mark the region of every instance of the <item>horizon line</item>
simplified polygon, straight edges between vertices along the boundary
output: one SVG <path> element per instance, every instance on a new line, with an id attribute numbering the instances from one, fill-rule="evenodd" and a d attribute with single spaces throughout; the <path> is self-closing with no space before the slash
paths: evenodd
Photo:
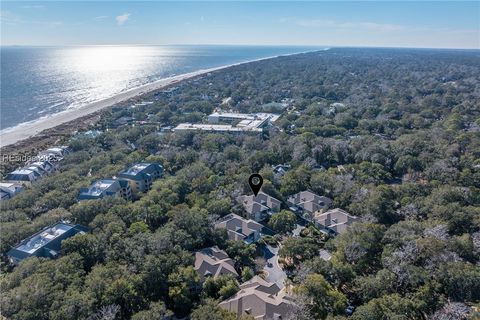
<path id="1" fill-rule="evenodd" d="M 98 46 L 97 47 L 144 46 L 231 46 L 254 47 L 296 47 L 329 48 L 359 48 L 382 49 L 425 49 L 448 50 L 480 50 L 480 47 L 431 47 L 409 46 L 386 46 L 364 45 L 337 45 L 293 44 L 216 44 L 212 43 L 198 44 L 141 44 L 130 44 L 126 43 L 124 44 L 44 44 L 46 45 L 38 44 L 0 44 L 0 47 L 90 47 Z"/>

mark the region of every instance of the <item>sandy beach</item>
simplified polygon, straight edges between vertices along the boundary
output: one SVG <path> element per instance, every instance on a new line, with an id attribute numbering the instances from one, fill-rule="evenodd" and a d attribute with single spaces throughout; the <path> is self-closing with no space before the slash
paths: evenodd
<path id="1" fill-rule="evenodd" d="M 21 124 L 17 126 L 3 130 L 0 134 L 0 147 L 4 147 L 32 137 L 43 131 L 65 123 L 88 115 L 127 100 L 144 94 L 153 91 L 161 89 L 179 82 L 188 79 L 214 71 L 229 67 L 233 65 L 219 67 L 201 70 L 168 78 L 163 79 L 123 92 L 112 97 L 95 102 L 76 109 L 66 110 L 49 116 L 44 118 Z"/>
<path id="2" fill-rule="evenodd" d="M 301 52 L 292 54 L 274 56 L 257 59 L 206 69 L 162 79 L 121 93 L 109 98 L 94 102 L 79 108 L 64 111 L 42 118 L 0 131 L 0 147 L 5 147 L 35 136 L 43 131 L 89 115 L 124 101 L 140 96 L 149 92 L 159 90 L 184 80 L 190 79 L 199 76 L 215 71 L 247 63 L 271 59 L 279 57 L 305 53 L 308 52 Z"/>

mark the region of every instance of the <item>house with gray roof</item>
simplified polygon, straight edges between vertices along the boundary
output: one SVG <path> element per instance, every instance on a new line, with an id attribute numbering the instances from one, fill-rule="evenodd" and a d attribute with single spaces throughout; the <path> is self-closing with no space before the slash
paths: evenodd
<path id="1" fill-rule="evenodd" d="M 313 214 L 317 212 L 324 212 L 329 209 L 332 203 L 332 200 L 324 196 L 320 196 L 312 192 L 307 190 L 308 191 L 302 191 L 298 193 L 292 195 L 287 198 L 287 202 L 291 210 L 302 215 L 305 219 L 310 220 L 313 218 Z"/>
<path id="2" fill-rule="evenodd" d="M 24 188 L 21 184 L 14 182 L 0 182 L 0 201 L 7 200 L 12 198 L 17 194 L 24 190 Z"/>
<path id="3" fill-rule="evenodd" d="M 215 229 L 226 229 L 228 236 L 229 240 L 239 241 L 243 241 L 248 244 L 254 243 L 260 239 L 264 226 L 259 223 L 255 221 L 250 219 L 246 219 L 235 214 L 230 214 L 217 221 L 215 225 Z"/>
<path id="4" fill-rule="evenodd" d="M 25 169 L 21 168 L 23 169 L 17 169 L 10 173 L 6 176 L 5 180 L 9 182 L 15 182 L 21 184 L 26 187 L 29 187 L 34 183 L 40 178 L 40 174 L 34 171 L 27 169 Z"/>
<path id="5" fill-rule="evenodd" d="M 28 167 L 35 167 L 42 171 L 46 174 L 49 174 L 55 171 L 56 168 L 55 167 L 51 162 L 44 160 L 42 161 L 36 161 L 29 164 Z"/>
<path id="6" fill-rule="evenodd" d="M 324 213 L 318 213 L 314 216 L 313 221 L 316 226 L 334 234 L 339 234 L 345 232 L 348 227 L 355 222 L 357 222 L 360 218 L 353 216 L 347 212 L 339 208 L 335 208 L 327 211 Z"/>
<path id="7" fill-rule="evenodd" d="M 51 226 L 47 227 L 24 240 L 10 250 L 7 255 L 11 263 L 17 265 L 24 259 L 33 256 L 48 258 L 56 258 L 59 254 L 61 247 L 61 242 L 66 239 L 71 237 L 79 233 L 84 233 L 88 231 L 88 228 L 78 225 L 74 225 L 63 222 L 59 222 Z"/>
<path id="8" fill-rule="evenodd" d="M 219 306 L 224 309 L 237 314 L 238 318 L 245 315 L 251 316 L 256 320 L 269 320 L 273 319 L 277 320 L 286 319 L 291 312 L 294 305 L 292 298 L 287 295 L 285 291 L 280 289 L 275 283 L 270 283 L 258 276 L 255 276 L 250 280 L 240 285 L 240 289 L 235 295 L 228 299 L 221 302 Z"/>
<path id="9" fill-rule="evenodd" d="M 221 275 L 230 275 L 237 279 L 239 275 L 235 269 L 233 260 L 229 257 L 225 251 L 221 250 L 216 246 L 212 247 L 206 248 L 196 252 L 195 255 L 195 264 L 194 268 L 202 281 L 209 277 L 213 277 L 215 278 Z"/>
<path id="10" fill-rule="evenodd" d="M 247 214 L 247 218 L 259 222 L 264 220 L 271 215 L 280 211 L 281 201 L 262 192 L 261 192 L 256 196 L 252 195 L 246 196 L 246 195 L 238 197 L 237 200 L 243 207 Z"/>
<path id="11" fill-rule="evenodd" d="M 279 165 L 272 166 L 272 171 L 274 176 L 274 180 L 276 181 L 280 181 L 283 176 L 291 169 L 291 165 L 287 164 L 277 164 Z"/>
<path id="12" fill-rule="evenodd" d="M 62 161 L 66 155 L 70 154 L 71 152 L 70 148 L 67 146 L 56 146 L 43 151 L 39 153 L 40 154 L 36 157 L 41 161 L 45 161 L 45 160 L 53 163 L 56 162 Z"/>

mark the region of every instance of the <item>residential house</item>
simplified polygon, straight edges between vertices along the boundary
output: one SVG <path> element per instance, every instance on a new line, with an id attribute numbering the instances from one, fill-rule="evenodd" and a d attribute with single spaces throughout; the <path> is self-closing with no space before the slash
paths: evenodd
<path id="1" fill-rule="evenodd" d="M 21 184 L 13 182 L 1 182 L 0 185 L 0 201 L 7 200 L 13 198 L 15 195 L 24 190 L 23 186 Z"/>
<path id="2" fill-rule="evenodd" d="M 233 260 L 229 258 L 229 257 L 225 251 L 221 250 L 216 246 L 212 247 L 206 248 L 199 251 L 195 253 L 195 264 L 194 268 L 202 281 L 207 277 L 213 277 L 215 278 L 221 275 L 230 275 L 236 278 L 239 276 L 235 269 Z"/>
<path id="3" fill-rule="evenodd" d="M 281 201 L 270 196 L 262 192 L 261 192 L 256 196 L 252 195 L 246 196 L 246 195 L 238 197 L 237 201 L 242 204 L 244 208 L 247 213 L 249 219 L 252 219 L 258 222 L 262 221 L 273 214 L 280 211 Z"/>
<path id="4" fill-rule="evenodd" d="M 103 198 L 107 196 L 121 196 L 128 200 L 131 200 L 131 190 L 129 185 L 127 181 L 123 180 L 109 179 L 103 179 L 95 182 L 88 188 L 81 188 L 79 193 L 78 200 L 82 200 L 99 199 Z"/>
<path id="5" fill-rule="evenodd" d="M 255 221 L 250 219 L 245 219 L 235 214 L 229 214 L 218 221 L 215 225 L 216 229 L 227 229 L 228 239 L 236 241 L 243 241 L 248 244 L 253 243 L 257 241 L 261 238 L 262 230 L 264 229 L 263 225 L 262 225 Z"/>
<path id="6" fill-rule="evenodd" d="M 240 285 L 240 289 L 235 295 L 228 299 L 221 302 L 219 306 L 224 309 L 236 313 L 238 318 L 245 315 L 251 316 L 256 320 L 275 320 L 286 319 L 291 312 L 294 306 L 292 298 L 287 295 L 285 291 L 280 289 L 276 284 L 268 282 L 260 277 L 256 276 L 250 280 Z"/>
<path id="7" fill-rule="evenodd" d="M 71 237 L 79 233 L 85 233 L 88 229 L 80 225 L 74 225 L 62 222 L 59 222 L 52 226 L 50 226 L 31 236 L 24 240 L 19 244 L 8 251 L 7 255 L 11 263 L 17 265 L 22 260 L 31 256 L 50 258 L 56 258 L 59 254 L 61 247 L 61 242 L 66 239 Z"/>
<path id="8" fill-rule="evenodd" d="M 68 146 L 60 146 L 56 147 L 53 147 L 41 152 L 38 156 L 39 160 L 45 161 L 46 160 L 52 162 L 58 162 L 63 160 L 65 156 L 69 154 L 70 150 Z"/>
<path id="9" fill-rule="evenodd" d="M 359 218 L 351 215 L 347 212 L 339 208 L 335 208 L 324 213 L 319 213 L 315 214 L 314 221 L 315 225 L 320 228 L 326 229 L 330 233 L 335 234 L 339 234 L 344 232 L 350 225 L 359 220 Z"/>
<path id="10" fill-rule="evenodd" d="M 33 166 L 38 168 L 45 172 L 47 174 L 49 174 L 55 171 L 55 166 L 50 162 L 45 160 L 43 161 L 39 161 L 33 162 L 29 164 L 29 167 Z"/>
<path id="11" fill-rule="evenodd" d="M 39 174 L 31 170 L 25 169 L 17 169 L 6 176 L 5 180 L 9 182 L 16 182 L 21 184 L 26 187 L 29 187 L 39 179 Z"/>
<path id="12" fill-rule="evenodd" d="M 332 203 L 332 200 L 326 197 L 318 195 L 312 192 L 307 190 L 295 194 L 288 197 L 287 202 L 291 210 L 302 215 L 306 219 L 311 221 L 315 212 L 324 212 L 329 209 Z"/>
<path id="13" fill-rule="evenodd" d="M 163 173 L 163 168 L 160 164 L 156 163 L 138 163 L 123 171 L 117 176 L 122 180 L 126 180 L 130 186 L 133 193 L 146 192 L 150 190 L 152 185 L 153 181 L 161 177 Z"/>
<path id="14" fill-rule="evenodd" d="M 33 172 L 37 180 L 41 178 L 46 175 L 47 175 L 47 173 L 43 168 L 31 165 L 28 165 L 24 167 L 21 169 L 29 170 Z"/>
<path id="15" fill-rule="evenodd" d="M 286 173 L 288 171 L 291 169 L 291 165 L 287 164 L 281 164 L 273 166 L 272 165 L 272 169 L 274 176 L 275 181 L 280 181 L 280 180 Z"/>

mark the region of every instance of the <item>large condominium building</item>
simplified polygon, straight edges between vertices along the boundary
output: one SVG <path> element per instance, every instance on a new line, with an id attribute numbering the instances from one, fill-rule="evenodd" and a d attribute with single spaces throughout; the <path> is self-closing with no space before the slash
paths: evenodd
<path id="1" fill-rule="evenodd" d="M 201 124 L 183 123 L 174 128 L 174 131 L 183 131 L 190 130 L 218 132 L 243 133 L 261 133 L 271 123 L 275 121 L 279 118 L 279 114 L 259 113 L 248 114 L 236 113 L 216 112 L 208 116 L 208 124 Z"/>
<path id="2" fill-rule="evenodd" d="M 127 181 L 133 193 L 146 192 L 150 190 L 152 185 L 153 181 L 161 177 L 163 173 L 163 168 L 160 164 L 154 163 L 138 163 L 121 172 L 118 176 L 119 179 Z"/>
<path id="3" fill-rule="evenodd" d="M 108 196 L 121 196 L 128 200 L 132 199 L 131 198 L 131 190 L 129 185 L 127 181 L 123 180 L 109 179 L 103 179 L 95 182 L 88 188 L 81 188 L 79 193 L 78 200 L 82 200 L 101 199 Z"/>
<path id="4" fill-rule="evenodd" d="M 66 239 L 71 237 L 77 234 L 86 232 L 88 229 L 79 225 L 73 225 L 61 222 L 46 228 L 22 241 L 21 243 L 12 248 L 7 254 L 11 263 L 16 265 L 26 258 L 33 256 L 48 258 L 56 258 L 59 254 L 61 247 L 61 242 Z"/>

